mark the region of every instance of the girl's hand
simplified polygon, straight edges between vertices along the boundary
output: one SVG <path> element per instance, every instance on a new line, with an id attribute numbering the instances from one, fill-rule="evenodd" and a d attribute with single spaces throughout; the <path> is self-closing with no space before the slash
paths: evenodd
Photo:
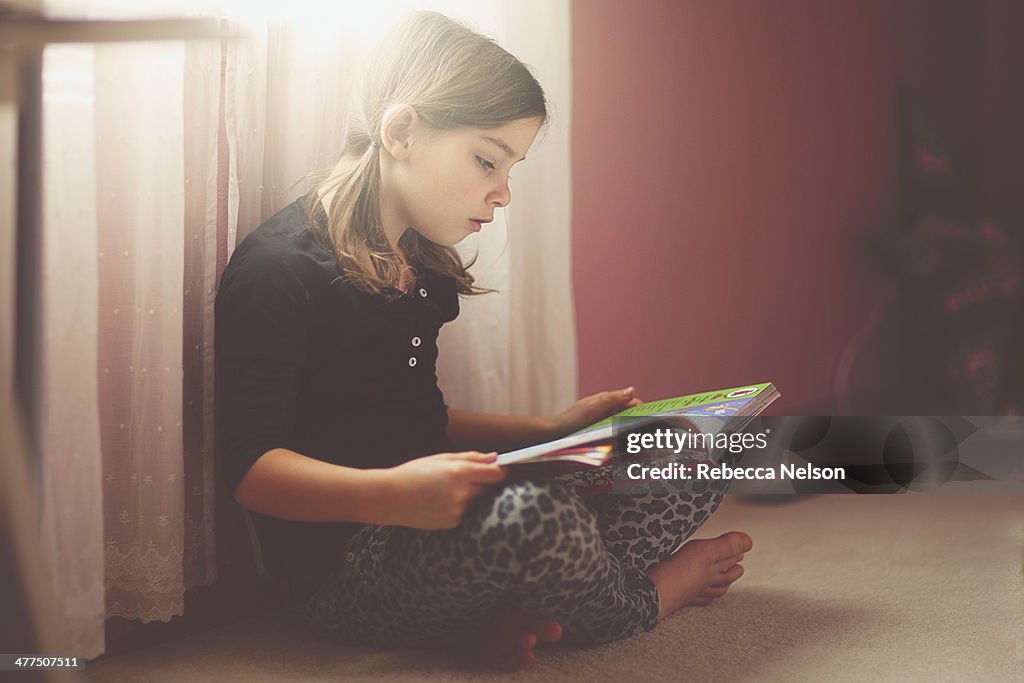
<path id="1" fill-rule="evenodd" d="M 551 418 L 553 438 L 557 438 L 574 432 L 593 423 L 610 416 L 622 410 L 643 403 L 636 396 L 636 392 L 634 386 L 623 389 L 597 393 L 579 400 L 569 408 Z"/>
<path id="2" fill-rule="evenodd" d="M 458 526 L 469 503 L 487 490 L 490 486 L 503 480 L 506 472 L 495 463 L 497 453 L 460 452 L 421 457 L 386 470 L 391 480 L 391 491 L 394 495 L 391 524 L 428 530 L 447 529 Z"/>

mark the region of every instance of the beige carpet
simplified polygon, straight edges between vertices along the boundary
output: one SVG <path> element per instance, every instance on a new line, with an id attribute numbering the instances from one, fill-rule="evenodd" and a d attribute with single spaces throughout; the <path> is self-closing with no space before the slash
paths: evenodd
<path id="1" fill-rule="evenodd" d="M 383 652 L 338 646 L 308 635 L 286 617 L 263 617 L 147 651 L 96 662 L 85 669 L 88 679 L 98 682 L 226 681 L 447 680 L 493 679 L 510 681 L 610 679 L 722 681 L 1024 681 L 1024 552 L 1024 496 L 929 495 L 776 497 L 768 504 L 730 497 L 700 535 L 706 536 L 741 528 L 754 536 L 755 548 L 744 563 L 747 573 L 725 598 L 707 607 L 684 609 L 649 634 L 587 650 L 546 648 L 533 668 L 510 675 L 488 671 L 453 653 Z"/>

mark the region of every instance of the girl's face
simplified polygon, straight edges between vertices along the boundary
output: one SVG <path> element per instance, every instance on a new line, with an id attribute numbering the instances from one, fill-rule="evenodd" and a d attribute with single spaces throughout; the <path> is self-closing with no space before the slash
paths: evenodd
<path id="1" fill-rule="evenodd" d="M 509 173 L 512 166 L 524 159 L 540 128 L 539 119 L 524 119 L 493 128 L 464 127 L 443 131 L 426 130 L 420 125 L 411 138 L 411 142 L 398 158 L 390 159 L 384 177 L 384 212 L 385 230 L 397 239 L 406 228 L 414 229 L 431 242 L 445 246 L 453 246 L 492 220 L 496 208 L 505 206 L 510 202 Z"/>

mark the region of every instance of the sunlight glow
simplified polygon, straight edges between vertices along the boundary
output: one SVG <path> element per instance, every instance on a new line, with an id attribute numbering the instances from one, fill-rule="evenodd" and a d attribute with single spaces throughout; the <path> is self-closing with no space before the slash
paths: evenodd
<path id="1" fill-rule="evenodd" d="M 177 0 L 46 0 L 47 11 L 52 15 L 112 19 L 164 18 L 169 17 L 225 17 L 236 21 L 239 28 L 251 31 L 269 24 L 288 24 L 293 34 L 319 45 L 327 45 L 340 40 L 355 40 L 360 52 L 364 52 L 381 38 L 399 17 L 410 11 L 421 9 L 433 9 L 457 18 L 472 20 L 491 13 L 497 4 L 494 0 L 484 2 L 467 0 Z"/>
<path id="2" fill-rule="evenodd" d="M 225 0 L 219 9 L 227 16 L 237 20 L 242 26 L 255 27 L 265 22 L 289 24 L 295 34 L 323 46 L 342 39 L 356 40 L 360 52 L 367 50 L 382 37 L 398 17 L 424 3 L 418 3 L 411 0 L 393 0 L 389 2 L 362 0 L 343 2 L 324 0 L 295 0 L 291 2 L 281 2 L 277 0 Z"/>

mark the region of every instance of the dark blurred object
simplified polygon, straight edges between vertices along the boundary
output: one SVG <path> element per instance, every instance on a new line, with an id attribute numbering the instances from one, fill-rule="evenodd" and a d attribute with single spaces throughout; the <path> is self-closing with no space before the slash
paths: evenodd
<path id="1" fill-rule="evenodd" d="M 984 215 L 981 201 L 958 178 L 937 133 L 921 110 L 909 85 L 900 84 L 899 103 L 901 149 L 898 202 L 892 224 L 868 234 L 863 247 L 869 268 L 885 289 L 884 301 L 876 311 L 869 337 L 861 341 L 873 373 L 872 412 L 935 415 L 984 415 L 1013 414 L 1022 402 L 1018 383 L 1006 382 L 1011 359 L 1013 320 L 1022 303 L 1020 248 L 1004 230 Z"/>

